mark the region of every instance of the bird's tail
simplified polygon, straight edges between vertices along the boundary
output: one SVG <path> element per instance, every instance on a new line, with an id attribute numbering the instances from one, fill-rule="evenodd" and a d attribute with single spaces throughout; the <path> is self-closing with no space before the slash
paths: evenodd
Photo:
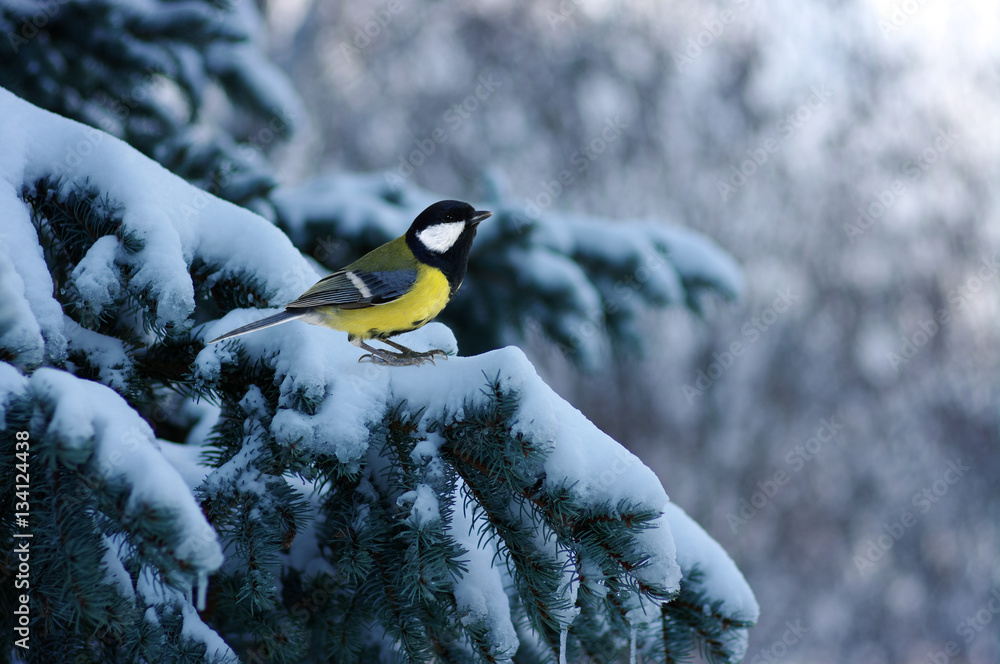
<path id="1" fill-rule="evenodd" d="M 212 344 L 238 336 L 277 325 L 306 316 L 307 311 L 301 311 L 295 312 L 285 311 L 280 313 L 270 316 L 256 322 L 248 324 L 231 331 L 208 342 Z"/>

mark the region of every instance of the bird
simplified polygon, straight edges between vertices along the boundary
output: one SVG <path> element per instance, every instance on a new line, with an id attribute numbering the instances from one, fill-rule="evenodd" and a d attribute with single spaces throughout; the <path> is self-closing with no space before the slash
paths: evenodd
<path id="1" fill-rule="evenodd" d="M 479 224 L 493 214 L 488 211 L 479 211 L 467 203 L 454 200 L 443 200 L 429 206 L 416 217 L 405 234 L 373 250 L 347 266 L 324 277 L 295 300 L 285 305 L 285 311 L 233 330 L 210 341 L 211 344 L 294 320 L 298 320 L 347 332 L 349 342 L 367 352 L 358 361 L 368 359 L 378 364 L 397 366 L 420 365 L 438 356 L 447 358 L 447 353 L 438 349 L 419 353 L 389 339 L 394 336 L 420 328 L 438 315 L 457 292 L 466 275 L 469 253 Z M 395 348 L 397 352 L 371 346 L 368 340 L 376 340 Z"/>

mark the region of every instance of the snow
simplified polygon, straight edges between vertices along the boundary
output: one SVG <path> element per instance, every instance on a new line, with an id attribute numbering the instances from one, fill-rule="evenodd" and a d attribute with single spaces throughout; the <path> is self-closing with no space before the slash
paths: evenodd
<path id="1" fill-rule="evenodd" d="M 267 402 L 259 386 L 255 385 L 251 385 L 239 403 L 240 408 L 246 415 L 251 416 L 257 419 L 261 419 L 267 417 Z"/>
<path id="2" fill-rule="evenodd" d="M 447 533 L 468 551 L 463 558 L 468 570 L 453 583 L 458 615 L 463 624 L 484 624 L 488 626 L 488 638 L 497 645 L 491 652 L 499 661 L 506 661 L 518 650 L 519 642 L 510 614 L 509 599 L 504 590 L 505 574 L 493 563 L 498 560 L 493 539 L 481 540 L 473 522 L 471 506 L 467 505 L 464 484 L 460 482 L 456 488 L 455 508 L 451 522 L 447 527 Z"/>
<path id="3" fill-rule="evenodd" d="M 6 431 L 8 424 L 6 414 L 6 410 L 10 401 L 16 398 L 23 397 L 27 390 L 27 379 L 16 369 L 12 365 L 5 363 L 0 363 L 0 429 Z"/>
<path id="4" fill-rule="evenodd" d="M 381 419 L 387 408 L 386 394 L 391 390 L 390 379 L 395 373 L 369 363 L 359 363 L 358 359 L 363 353 L 349 343 L 342 332 L 295 321 L 242 337 L 239 341 L 252 356 L 271 358 L 280 388 L 279 408 L 271 423 L 271 432 L 280 443 L 300 445 L 303 449 L 332 453 L 344 464 L 359 463 L 367 450 L 370 426 Z M 456 345 L 453 336 L 445 326 L 432 323 L 416 332 L 397 337 L 397 341 L 419 351 L 434 347 L 454 351 Z M 221 363 L 233 360 L 229 344 L 223 343 L 205 348 L 196 359 L 195 376 L 209 382 L 218 374 Z M 236 311 L 200 331 L 203 338 L 209 338 L 262 316 L 260 312 Z M 291 407 L 294 397 L 304 396 L 321 403 L 314 414 L 303 413 Z M 460 385 L 453 395 L 459 405 L 464 393 Z M 438 365 L 443 366 L 452 360 L 438 360 Z M 415 391 L 423 391 L 429 386 L 425 385 Z M 483 384 L 481 374 L 477 385 Z"/>
<path id="5" fill-rule="evenodd" d="M 105 549 L 102 559 L 102 564 L 104 568 L 104 581 L 117 587 L 118 591 L 126 597 L 135 599 L 135 592 L 130 575 L 123 565 L 122 558 L 123 538 L 119 535 L 111 537 L 107 536 L 103 537 Z"/>
<path id="6" fill-rule="evenodd" d="M 97 239 L 72 271 L 71 276 L 72 284 L 80 298 L 94 315 L 100 315 L 104 308 L 112 304 L 119 295 L 121 287 L 121 275 L 115 261 L 120 249 L 120 243 L 116 236 L 104 236 Z"/>
<path id="7" fill-rule="evenodd" d="M 264 443 L 262 427 L 250 426 L 269 419 L 268 405 L 259 386 L 248 386 L 239 406 L 248 419 L 244 447 L 211 474 L 200 462 L 201 446 L 219 408 L 186 403 L 199 423 L 188 444 L 157 443 L 149 425 L 115 391 L 125 392 L 135 370 L 125 343 L 82 327 L 63 313 L 39 248 L 14 251 L 10 247 L 38 247 L 38 238 L 18 194 L 21 187 L 56 175 L 68 183 L 89 181 L 121 211 L 124 243 L 114 236 L 99 237 L 72 271 L 70 285 L 94 315 L 102 313 L 126 290 L 153 304 L 158 327 L 191 328 L 195 303 L 189 268 L 197 259 L 210 267 L 209 281 L 252 275 L 277 294 L 276 303 L 292 300 L 319 277 L 283 234 L 263 218 L 197 190 L 114 138 L 38 109 L 0 89 L 0 145 L 0 214 L 6 214 L 0 261 L 0 345 L 13 349 L 17 367 L 30 368 L 73 351 L 96 365 L 99 384 L 53 368 L 39 368 L 27 379 L 12 365 L 0 362 L 0 409 L 10 395 L 27 391 L 45 408 L 48 436 L 57 441 L 64 464 L 95 468 L 109 485 L 126 489 L 125 522 L 152 505 L 179 515 L 173 556 L 188 571 L 189 595 L 197 578 L 199 602 L 203 601 L 207 576 L 224 562 L 220 544 L 191 490 L 202 484 L 210 497 L 232 489 L 265 495 L 265 476 L 252 464 Z M 454 356 L 419 367 L 390 367 L 358 362 L 361 352 L 340 332 L 295 321 L 200 350 L 194 364 L 195 380 L 207 386 L 220 378 L 222 366 L 237 361 L 236 347 L 272 367 L 280 397 L 268 429 L 278 444 L 331 455 L 350 468 L 359 468 L 369 453 L 370 429 L 399 404 L 427 437 L 413 452 L 414 458 L 429 459 L 427 482 L 398 497 L 417 527 L 439 522 L 441 513 L 433 482 L 443 474 L 430 424 L 457 419 L 493 398 L 482 390 L 491 379 L 518 399 L 510 427 L 545 452 L 540 474 L 547 490 L 565 489 L 585 508 L 627 502 L 639 509 L 665 512 L 636 537 L 649 562 L 633 573 L 638 580 L 666 592 L 678 590 L 682 572 L 697 563 L 706 574 L 705 587 L 738 615 L 756 619 L 756 602 L 728 555 L 671 503 L 655 473 L 546 386 L 522 351 L 512 347 L 461 358 L 452 332 L 436 322 L 397 339 L 415 350 L 439 348 Z M 540 248 L 525 256 L 531 282 L 557 298 L 576 298 L 579 309 L 601 311 L 601 294 L 575 259 L 633 263 L 637 280 L 667 300 L 682 297 L 681 279 L 713 281 L 735 294 L 742 289 L 741 276 L 729 258 L 708 241 L 678 229 L 636 225 L 645 236 L 641 241 L 605 233 L 595 221 L 575 216 L 538 233 Z M 480 540 L 462 500 L 457 499 L 450 534 L 467 548 L 468 573 L 454 583 L 460 618 L 486 627 L 500 660 L 518 648 L 502 571 L 495 568 L 495 544 Z M 352 182 L 373 193 L 386 190 L 379 180 L 341 177 L 327 194 L 344 210 L 344 222 L 397 235 L 428 202 L 420 190 L 407 189 L 396 202 L 350 190 Z M 232 655 L 220 638 L 201 621 L 189 597 L 142 574 L 138 593 L 148 604 L 175 604 L 184 616 L 184 635 L 209 645 L 209 652 Z M 564 659 L 566 632 L 579 611 L 575 606 L 579 585 L 574 552 L 539 529 L 537 547 L 563 565 L 562 597 L 567 608 L 552 613 L 562 631 Z M 266 310 L 237 310 L 195 332 L 206 340 L 268 314 Z M 657 269 L 643 253 L 651 236 L 669 253 L 674 269 Z M 278 196 L 294 233 L 302 230 L 310 215 Z M 106 562 L 109 579 L 124 584 L 120 559 Z M 137 320 L 124 319 L 138 338 L 149 337 Z"/>
<path id="8" fill-rule="evenodd" d="M 445 464 L 437 452 L 441 442 L 441 437 L 430 433 L 427 438 L 418 442 L 411 453 L 411 460 L 422 468 L 423 477 L 429 482 L 434 483 L 447 481 Z"/>
<path id="9" fill-rule="evenodd" d="M 301 100 L 290 80 L 274 62 L 265 55 L 266 30 L 257 7 L 249 3 L 234 3 L 226 6 L 229 11 L 219 23 L 222 28 L 234 27 L 251 38 L 213 46 L 205 55 L 206 66 L 215 77 L 223 79 L 238 75 L 241 82 L 248 90 L 242 93 L 252 95 L 257 105 L 270 111 L 272 115 L 267 124 L 270 131 L 281 130 L 286 123 L 293 130 L 306 122 L 306 112 Z M 254 138 L 256 144 L 266 144 L 277 139 L 263 131 Z"/>
<path id="10" fill-rule="evenodd" d="M 521 269 L 514 277 L 522 287 L 533 285 L 545 296 L 557 302 L 565 298 L 572 301 L 566 304 L 588 311 L 600 311 L 602 307 L 600 296 L 591 284 L 581 266 L 564 255 L 542 247 L 534 247 L 522 252 L 517 262 Z"/>
<path id="11" fill-rule="evenodd" d="M 199 601 L 204 599 L 208 572 L 218 569 L 223 559 L 221 547 L 214 531 L 207 522 L 185 480 L 159 450 L 149 427 L 114 390 L 98 383 L 81 379 L 55 368 L 41 367 L 28 377 L 22 375 L 11 365 L 0 362 L 0 422 L 6 423 L 3 410 L 11 398 L 31 394 L 49 420 L 45 435 L 56 442 L 61 463 L 93 473 L 107 486 L 125 490 L 127 496 L 120 519 L 126 524 L 144 510 L 151 507 L 171 512 L 177 516 L 177 525 L 170 543 L 170 553 L 178 567 L 192 570 L 199 578 Z M 165 585 L 159 573 L 147 568 L 135 589 L 122 560 L 125 543 L 124 536 L 103 537 L 105 549 L 102 561 L 104 582 L 116 586 L 124 597 L 135 599 L 137 588 L 144 600 L 159 606 L 167 597 L 184 612 L 184 636 L 206 643 L 209 652 L 231 659 L 232 653 L 221 639 L 201 621 L 194 608 L 177 589 Z M 106 339 L 69 321 L 67 328 L 73 332 L 72 338 L 90 335 Z M 155 611 L 151 606 L 145 613 L 147 620 L 158 622 Z M 190 448 L 175 444 L 172 448 Z M 181 454 L 174 454 L 175 463 Z"/>
<path id="12" fill-rule="evenodd" d="M 182 414 L 196 421 L 189 432 L 186 441 L 187 446 L 194 446 L 202 444 L 209 439 L 211 433 L 221 414 L 221 407 L 205 401 L 186 400 L 181 408 Z"/>
<path id="13" fill-rule="evenodd" d="M 198 611 L 204 611 L 206 607 L 206 603 L 208 587 L 208 574 L 202 569 L 198 574 L 197 585 L 196 583 L 197 591 L 196 607 Z"/>
<path id="14" fill-rule="evenodd" d="M 221 565 L 223 557 L 217 537 L 182 478 L 164 458 L 157 448 L 149 425 L 112 389 L 52 368 L 39 368 L 28 380 L 28 388 L 36 399 L 47 405 L 50 416 L 46 434 L 59 442 L 63 462 L 72 465 L 90 464 L 109 486 L 127 488 L 128 495 L 122 518 L 126 523 L 147 506 L 168 510 L 178 516 L 177 543 L 171 554 L 180 564 L 198 571 L 213 571 Z"/>
<path id="15" fill-rule="evenodd" d="M 696 568 L 702 572 L 701 581 L 693 588 L 703 593 L 711 602 L 722 601 L 718 609 L 727 618 L 755 623 L 759 616 L 759 607 L 752 591 L 743 576 L 727 553 L 695 522 L 675 503 L 665 503 L 652 532 L 669 532 L 676 543 L 676 561 L 686 579 Z M 633 630 L 630 647 L 634 658 L 635 648 L 635 629 L 644 624 L 654 623 L 661 618 L 659 605 L 643 600 L 627 611 L 627 619 Z M 724 633 L 725 646 L 734 656 L 734 661 L 739 661 L 745 654 L 749 642 L 748 629 L 731 628 Z M 708 614 L 712 607 L 707 604 L 701 608 Z"/>
<path id="16" fill-rule="evenodd" d="M 640 547 L 649 558 L 647 564 L 632 573 L 637 579 L 645 583 L 672 590 L 679 587 L 682 570 L 676 559 L 677 550 L 673 534 L 665 517 L 661 515 L 650 522 L 650 528 L 638 534 L 636 539 Z"/>
<path id="17" fill-rule="evenodd" d="M 419 367 L 387 367 L 358 362 L 361 352 L 347 341 L 343 333 L 297 321 L 245 336 L 239 341 L 250 356 L 263 357 L 275 370 L 275 381 L 280 387 L 279 407 L 270 425 L 277 441 L 333 454 L 343 463 L 360 463 L 368 451 L 369 430 L 392 407 L 403 402 L 403 412 L 418 416 L 417 425 L 422 431 L 433 422 L 464 417 L 467 409 L 485 405 L 492 396 L 483 391 L 488 379 L 498 379 L 501 390 L 515 394 L 519 404 L 511 420 L 512 433 L 525 435 L 548 453 L 543 464 L 546 488 L 566 487 L 582 505 L 596 507 L 625 500 L 641 509 L 658 510 L 669 501 L 657 477 L 637 458 L 595 426 L 543 383 L 522 351 L 512 346 L 471 358 L 453 357 Z M 637 534 L 637 540 L 650 561 L 635 572 L 636 579 L 669 592 L 679 589 L 681 572 L 667 518 L 660 516 L 654 527 Z M 568 609 L 552 614 L 562 625 L 569 626 L 579 611 L 574 606 L 579 583 L 569 551 L 539 532 L 538 546 L 566 565 L 562 588 Z M 398 497 L 398 504 L 411 506 L 409 518 L 419 526 L 439 519 L 439 503 L 430 485 L 424 483 Z M 244 488 L 247 466 L 259 442 L 249 441 L 241 452 L 208 478 L 211 492 L 234 482 Z M 196 363 L 205 380 L 217 375 L 222 363 L 234 361 L 226 342 L 202 349 Z M 454 342 L 445 326 L 433 323 L 399 340 L 416 349 L 429 348 L 433 339 Z M 207 338 L 247 321 L 247 312 L 233 312 L 221 321 L 208 324 L 200 333 Z M 295 410 L 293 395 L 304 395 L 321 402 L 313 415 Z M 413 450 L 414 456 L 435 458 L 437 441 L 432 437 Z M 243 402 L 245 411 L 254 411 L 258 398 L 252 388 Z M 490 601 L 507 602 L 499 593 Z M 491 552 L 476 553 L 491 559 Z M 468 597 L 471 606 L 481 601 Z M 477 585 L 479 593 L 489 586 Z"/>
<path id="18" fill-rule="evenodd" d="M 535 278 L 519 277 L 544 290 L 586 300 L 582 304 L 585 310 L 601 311 L 601 307 L 586 270 L 587 263 L 607 265 L 633 264 L 635 281 L 645 289 L 669 302 L 681 302 L 684 292 L 681 281 L 711 284 L 727 295 L 739 297 L 745 289 L 743 274 L 735 260 L 710 239 L 684 227 L 652 221 L 621 221 L 609 226 L 606 220 L 579 214 L 568 214 L 546 209 L 545 222 L 522 219 L 519 211 L 495 200 L 487 206 L 498 215 L 506 213 L 518 215 L 516 232 L 531 234 L 530 247 L 518 265 L 519 269 L 539 271 Z M 304 241 L 312 224 L 352 237 L 363 236 L 388 239 L 402 234 L 416 215 L 439 196 L 415 186 L 390 187 L 381 173 L 351 174 L 336 173 L 319 176 L 299 186 L 279 189 L 272 197 L 283 224 L 295 241 Z M 499 223 L 481 225 L 473 255 L 489 246 L 494 235 L 509 231 Z"/>
<path id="19" fill-rule="evenodd" d="M 574 562 L 576 555 L 573 549 L 565 546 L 559 546 L 554 538 L 544 539 L 547 535 L 542 535 L 540 529 L 537 533 L 536 545 L 539 550 L 544 550 L 547 543 L 549 548 L 556 548 L 554 557 L 562 569 L 562 579 L 555 600 L 560 608 L 550 608 L 549 613 L 563 631 L 567 630 L 579 614 L 581 610 L 577 603 L 580 580 Z"/>
<path id="20" fill-rule="evenodd" d="M 516 394 L 519 404 L 511 420 L 512 433 L 527 436 L 548 453 L 543 465 L 546 488 L 567 487 L 579 503 L 593 507 L 626 500 L 642 509 L 660 510 L 669 501 L 657 477 L 641 461 L 587 420 L 584 415 L 557 396 L 539 377 L 523 352 L 513 346 L 471 358 L 453 357 L 420 367 L 395 368 L 357 362 L 361 352 L 347 341 L 345 334 L 297 321 L 249 335 L 239 341 L 251 356 L 264 357 L 274 369 L 281 396 L 270 428 L 278 441 L 335 454 L 342 463 L 359 463 L 367 452 L 369 430 L 393 405 L 403 402 L 404 413 L 420 414 L 417 424 L 423 430 L 433 421 L 464 417 L 467 408 L 484 405 L 491 397 L 482 391 L 488 379 L 498 379 L 502 390 Z M 667 518 L 660 516 L 652 527 L 636 536 L 649 562 L 635 572 L 636 579 L 669 592 L 679 588 L 681 570 Z M 566 579 L 562 587 L 568 608 L 554 617 L 568 627 L 578 612 L 574 605 L 579 584 L 569 551 L 540 534 L 538 546 L 566 564 Z M 409 518 L 418 526 L 439 519 L 438 501 L 430 485 L 422 484 L 398 497 L 399 504 L 411 506 Z M 231 481 L 244 482 L 243 470 L 254 453 L 254 443 L 250 443 L 209 479 L 213 491 Z M 419 350 L 438 345 L 430 340 L 455 342 L 446 327 L 434 323 L 400 338 L 400 342 Z M 207 379 L 217 374 L 222 362 L 234 361 L 226 343 L 205 347 L 196 363 Z M 201 334 L 207 338 L 247 321 L 247 312 L 233 312 L 221 321 L 206 325 Z M 314 414 L 303 413 L 293 408 L 293 393 L 322 401 Z M 437 443 L 433 437 L 414 450 L 414 456 L 435 458 Z M 482 615 L 485 598 L 463 596 L 474 615 Z M 498 577 L 491 601 L 508 604 Z M 257 397 L 244 399 L 244 410 L 253 410 Z M 475 553 L 485 561 L 493 559 L 490 550 Z M 485 593 L 488 586 L 476 581 L 476 593 Z"/>
<path id="21" fill-rule="evenodd" d="M 52 295 L 53 283 L 43 257 L 37 234 L 32 224 L 27 210 L 18 196 L 23 179 L 19 176 L 23 168 L 23 159 L 18 159 L 20 149 L 25 149 L 28 123 L 24 127 L 5 122 L 0 124 L 0 144 L 4 145 L 4 150 L 0 151 L 0 219 L 4 220 L 0 233 L 0 299 L 3 304 L 2 310 L 23 312 L 26 302 L 32 313 L 11 327 L 4 327 L 1 339 L 4 348 L 17 351 L 14 360 L 21 367 L 34 367 L 44 358 L 58 361 L 64 358 L 66 341 L 62 333 L 63 312 L 60 304 Z M 10 94 L 0 88 L 0 117 L 7 117 L 3 102 Z"/>
<path id="22" fill-rule="evenodd" d="M 281 188 L 272 195 L 272 200 L 284 226 L 288 229 L 293 240 L 301 241 L 310 225 L 322 220 L 335 218 L 346 236 L 377 235 L 386 240 L 402 235 L 418 213 L 440 198 L 414 187 L 397 190 L 388 186 L 381 174 L 338 174 L 315 178 L 300 186 Z M 398 199 L 389 200 L 388 194 L 399 195 Z"/>
<path id="23" fill-rule="evenodd" d="M 159 606 L 161 611 L 170 609 L 181 612 L 182 618 L 181 634 L 185 637 L 206 646 L 206 655 L 210 661 L 239 662 L 238 658 L 220 636 L 203 622 L 196 609 L 185 595 L 180 591 L 157 581 L 155 575 L 149 572 L 147 567 L 140 573 L 136 587 L 138 594 L 149 607 L 145 613 L 146 620 L 155 624 L 161 622 L 155 608 Z"/>
<path id="24" fill-rule="evenodd" d="M 723 600 L 722 611 L 741 620 L 755 622 L 759 616 L 759 607 L 752 591 L 739 570 L 724 549 L 676 504 L 670 503 L 664 506 L 664 515 L 677 543 L 677 561 L 686 574 L 697 565 L 705 576 L 700 585 L 709 597 Z"/>
<path id="25" fill-rule="evenodd" d="M 134 364 L 127 352 L 125 342 L 117 338 L 107 336 L 82 327 L 67 316 L 64 320 L 64 333 L 67 339 L 68 351 L 82 353 L 90 360 L 96 362 L 100 381 L 118 392 L 123 393 L 128 390 L 128 381 L 134 377 Z"/>
<path id="26" fill-rule="evenodd" d="M 464 417 L 466 408 L 484 405 L 492 397 L 482 392 L 488 378 L 498 378 L 501 390 L 516 393 L 519 405 L 511 421 L 512 432 L 526 436 L 547 451 L 544 467 L 546 488 L 567 487 L 577 501 L 588 507 L 627 501 L 643 509 L 660 510 L 669 500 L 657 476 L 622 446 L 594 426 L 585 416 L 555 394 L 540 378 L 522 351 L 512 346 L 471 358 L 453 357 L 420 367 L 395 368 L 357 362 L 360 351 L 347 342 L 345 334 L 297 321 L 242 337 L 240 342 L 251 356 L 267 357 L 282 395 L 270 428 L 278 441 L 335 454 L 342 463 L 359 463 L 367 452 L 369 429 L 395 404 L 404 402 L 404 412 L 421 414 L 417 424 L 423 429 L 436 420 Z M 681 576 L 673 538 L 665 516 L 654 521 L 655 526 L 636 535 L 649 561 L 634 573 L 638 580 L 669 592 L 678 589 Z M 439 517 L 436 497 L 429 485 L 422 485 L 399 497 L 400 504 L 411 504 L 411 520 L 421 525 Z M 205 347 L 196 363 L 206 380 L 217 374 L 222 362 L 233 361 L 226 343 Z M 400 338 L 400 342 L 419 350 L 431 347 L 430 339 L 453 341 L 445 326 L 434 323 Z M 210 483 L 215 491 L 242 471 L 254 450 L 250 444 L 210 477 Z M 233 312 L 221 321 L 207 325 L 201 333 L 207 338 L 248 321 L 246 312 Z M 292 394 L 305 394 L 321 402 L 314 415 L 293 409 Z M 565 590 L 568 606 L 574 605 L 578 586 L 574 566 L 567 563 Z M 552 555 L 569 563 L 569 552 L 541 539 L 538 546 L 552 549 Z M 578 611 L 573 607 L 556 618 L 568 626 Z M 420 450 L 421 454 L 436 454 L 433 446 Z"/>
<path id="27" fill-rule="evenodd" d="M 735 297 L 741 297 L 745 290 L 745 283 L 741 269 L 734 259 L 709 238 L 684 227 L 663 225 L 650 228 L 650 232 L 668 248 L 668 256 L 678 274 L 686 280 L 697 280 L 715 284 L 721 290 Z"/>
<path id="28" fill-rule="evenodd" d="M 402 493 L 397 499 L 397 506 L 409 506 L 410 511 L 407 521 L 420 528 L 440 520 L 439 502 L 432 486 L 420 482 L 414 490 Z"/>
<path id="29" fill-rule="evenodd" d="M 546 211 L 547 223 L 533 225 L 537 242 L 554 250 L 574 257 L 585 265 L 589 263 L 633 265 L 632 277 L 637 286 L 670 302 L 683 301 L 684 290 L 680 280 L 713 284 L 718 290 L 733 297 L 740 297 L 745 287 L 742 271 L 734 259 L 709 238 L 681 226 L 649 221 L 621 221 L 609 226 L 606 220 L 579 214 L 571 215 Z"/>
<path id="30" fill-rule="evenodd" d="M 569 487 L 574 499 L 584 506 L 598 506 L 607 502 L 624 501 L 657 510 L 669 500 L 657 476 L 636 457 L 609 436 L 595 427 L 582 413 L 563 400 L 539 378 L 527 358 L 517 348 L 506 348 L 480 357 L 494 359 L 496 370 L 484 369 L 487 375 L 492 376 L 499 372 L 505 386 L 520 392 L 521 404 L 514 418 L 512 430 L 537 441 L 549 441 L 550 447 L 545 463 L 545 483 L 548 488 Z M 636 537 L 650 557 L 647 565 L 636 571 L 636 577 L 645 582 L 669 590 L 679 588 L 680 570 L 675 560 L 674 542 L 666 522 L 661 517 L 657 520 L 660 526 L 641 533 Z"/>
<path id="31" fill-rule="evenodd" d="M 252 355 L 272 358 L 280 390 L 279 409 L 271 423 L 271 432 L 279 443 L 301 445 L 305 450 L 332 452 L 343 464 L 358 463 L 366 451 L 370 425 L 379 419 L 386 408 L 383 398 L 386 374 L 368 365 L 358 364 L 359 351 L 348 342 L 345 334 L 295 321 L 280 327 L 268 329 L 244 337 L 240 341 Z M 304 398 L 321 403 L 315 414 L 307 414 L 291 408 L 293 397 Z M 222 323 L 207 326 L 205 332 L 209 336 L 231 329 L 230 325 L 242 323 L 242 318 L 229 314 Z M 228 352 L 222 343 L 202 350 L 199 358 L 198 371 L 202 365 L 201 355 L 222 359 Z"/>
<path id="32" fill-rule="evenodd" d="M 194 308 L 194 291 L 187 267 L 197 257 L 215 269 L 210 278 L 256 274 L 280 302 L 291 301 L 316 280 L 315 274 L 284 234 L 263 219 L 249 211 L 200 191 L 112 136 L 32 106 L 0 88 L 0 143 L 6 147 L 0 154 L 0 213 L 5 218 L 4 241 L 0 246 L 25 284 L 25 293 L 40 327 L 50 356 L 59 357 L 62 351 L 62 314 L 58 304 L 52 297 L 52 282 L 38 249 L 10 253 L 7 247 L 38 247 L 38 240 L 25 209 L 17 195 L 23 185 L 54 176 L 81 183 L 89 180 L 123 210 L 121 233 L 141 242 L 142 248 L 134 254 L 120 251 L 113 239 L 100 240 L 73 273 L 76 286 L 95 306 L 105 306 L 121 286 L 119 266 L 130 268 L 132 275 L 126 286 L 133 293 L 146 293 L 155 304 L 156 322 L 160 327 L 170 324 L 184 329 Z"/>
<path id="33" fill-rule="evenodd" d="M 234 661 L 238 661 L 232 651 L 222 638 L 202 621 L 195 607 L 188 603 L 182 603 L 181 608 L 183 615 L 182 635 L 192 640 L 206 645 L 206 658 L 230 658 Z"/>
<path id="34" fill-rule="evenodd" d="M 187 444 L 179 444 L 158 439 L 157 443 L 164 458 L 183 479 L 188 488 L 192 491 L 198 487 L 210 472 L 210 468 L 201 462 L 202 446 Z"/>
<path id="35" fill-rule="evenodd" d="M 39 324 L 31 310 L 31 306 L 25 296 L 25 284 L 8 257 L 0 250 L 0 347 L 10 355 L 19 367 L 24 368 L 36 366 L 42 362 L 44 345 Z"/>
<path id="36" fill-rule="evenodd" d="M 262 443 L 259 435 L 254 435 L 247 440 L 241 450 L 221 466 L 207 475 L 204 482 L 205 492 L 211 498 L 217 497 L 224 491 L 234 488 L 241 493 L 255 493 L 263 497 L 266 493 L 266 484 L 261 472 L 252 463 L 252 459 L 259 454 Z"/>
<path id="37" fill-rule="evenodd" d="M 546 335 L 573 348 L 574 361 L 581 367 L 594 369 L 608 364 L 611 341 L 624 345 L 640 336 L 641 314 L 648 309 L 668 305 L 697 307 L 702 291 L 713 291 L 733 299 L 744 291 L 744 279 L 736 262 L 712 240 L 682 227 L 646 220 L 623 220 L 609 224 L 606 219 L 545 210 L 544 218 L 527 218 L 521 206 L 503 197 L 497 177 L 487 186 L 494 197 L 480 207 L 494 211 L 494 218 L 480 226 L 469 264 L 486 276 L 482 281 L 473 279 L 459 295 L 470 308 L 474 298 L 492 299 L 498 291 L 511 298 L 524 294 L 520 310 L 507 320 L 496 320 L 492 341 L 496 344 L 524 339 L 525 324 L 540 323 Z M 280 224 L 300 246 L 311 246 L 321 260 L 350 258 L 343 250 L 341 237 L 376 245 L 402 233 L 424 207 L 440 196 L 408 183 L 391 184 L 383 174 L 350 174 L 332 173 L 320 175 L 297 187 L 278 190 L 272 195 Z"/>

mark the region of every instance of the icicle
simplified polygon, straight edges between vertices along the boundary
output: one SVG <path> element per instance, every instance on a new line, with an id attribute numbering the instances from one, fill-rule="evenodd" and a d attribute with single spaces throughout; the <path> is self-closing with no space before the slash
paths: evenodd
<path id="1" fill-rule="evenodd" d="M 568 628 L 564 626 L 561 630 L 560 635 L 559 664 L 567 664 L 567 640 Z"/>
<path id="2" fill-rule="evenodd" d="M 637 629 L 635 625 L 631 626 L 630 641 L 630 658 L 629 660 L 630 664 L 636 664 L 637 660 L 636 650 L 637 634 Z"/>
<path id="3" fill-rule="evenodd" d="M 206 571 L 203 570 L 199 572 L 198 579 L 197 607 L 198 611 L 205 611 L 208 580 L 208 576 Z"/>

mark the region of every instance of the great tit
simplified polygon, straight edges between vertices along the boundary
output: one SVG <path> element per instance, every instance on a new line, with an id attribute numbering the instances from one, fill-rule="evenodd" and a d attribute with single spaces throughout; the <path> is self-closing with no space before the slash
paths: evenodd
<path id="1" fill-rule="evenodd" d="M 347 332 L 349 342 L 369 352 L 359 360 L 368 358 L 379 364 L 401 366 L 433 361 L 434 356 L 448 356 L 441 349 L 418 353 L 389 339 L 393 336 L 419 328 L 437 316 L 459 289 L 466 273 L 469 252 L 479 223 L 492 215 L 490 211 L 477 211 L 467 203 L 451 200 L 436 202 L 418 215 L 404 235 L 377 248 L 345 267 L 323 278 L 294 301 L 285 306 L 285 311 L 236 329 L 209 342 L 214 343 L 296 319 Z M 365 342 L 372 339 L 378 340 L 400 351 L 395 352 L 370 346 Z"/>

